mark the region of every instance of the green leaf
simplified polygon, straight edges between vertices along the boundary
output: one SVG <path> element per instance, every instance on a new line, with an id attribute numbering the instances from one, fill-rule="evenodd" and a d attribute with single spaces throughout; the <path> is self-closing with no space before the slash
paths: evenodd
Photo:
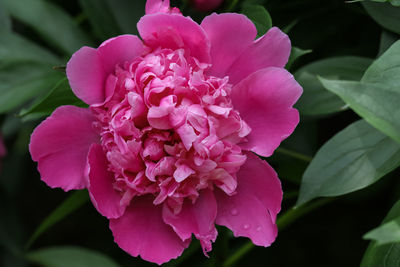
<path id="1" fill-rule="evenodd" d="M 45 0 L 3 0 L 12 17 L 30 26 L 49 42 L 68 55 L 68 56 L 76 51 L 84 45 L 89 45 L 92 43 L 67 13 L 57 6 Z"/>
<path id="2" fill-rule="evenodd" d="M 86 190 L 80 190 L 73 193 L 62 203 L 47 217 L 45 219 L 41 224 L 35 231 L 27 243 L 26 247 L 29 248 L 38 237 L 47 230 L 61 220 L 79 208 L 89 200 L 88 193 Z"/>
<path id="3" fill-rule="evenodd" d="M 113 15 L 110 10 L 107 0 L 80 0 L 79 2 L 85 14 L 87 14 L 89 21 L 93 28 L 95 32 L 96 36 L 102 40 L 105 40 L 118 35 L 121 34 L 119 27 Z"/>
<path id="4" fill-rule="evenodd" d="M 293 74 L 304 90 L 302 96 L 297 103 L 296 106 L 299 110 L 301 114 L 308 115 L 317 115 L 333 113 L 344 110 L 348 107 L 338 96 L 327 90 L 324 87 L 318 79 L 318 75 L 327 78 L 343 79 L 350 80 L 359 81 L 368 67 L 372 62 L 372 60 L 367 58 L 350 56 L 346 56 L 342 57 L 336 57 L 319 60 L 311 63 L 301 68 Z"/>
<path id="5" fill-rule="evenodd" d="M 81 247 L 73 246 L 61 246 L 57 247 L 51 247 L 45 248 L 30 252 L 26 254 L 26 258 L 32 263 L 38 264 L 44 267 L 111 267 L 118 267 L 119 265 L 109 257 L 97 251 Z"/>
<path id="6" fill-rule="evenodd" d="M 378 59 L 368 68 L 360 82 L 343 81 L 320 79 L 325 88 L 338 95 L 357 113 L 372 125 L 395 140 L 400 142 L 400 109 L 398 109 L 398 103 L 400 103 L 400 41 L 397 41 Z"/>
<path id="7" fill-rule="evenodd" d="M 110 8 L 110 10 L 117 22 L 119 26 L 123 33 L 139 34 L 138 33 L 136 25 L 139 20 L 145 13 L 145 8 L 146 0 L 105 0 Z"/>
<path id="8" fill-rule="evenodd" d="M 369 15 L 380 25 L 385 28 L 396 33 L 400 34 L 400 7 L 396 7 L 388 3 L 365 2 L 362 3 L 362 4 L 366 10 Z M 397 5 L 399 3 L 394 3 Z"/>
<path id="9" fill-rule="evenodd" d="M 377 241 L 377 244 L 380 245 L 391 243 L 395 243 L 400 242 L 400 215 L 396 218 L 372 230 L 366 234 L 364 235 L 364 239 L 368 239 Z"/>
<path id="10" fill-rule="evenodd" d="M 375 182 L 391 171 L 400 166 L 400 145 L 368 124 L 363 119 L 352 124 L 337 134 L 322 146 L 304 173 L 300 190 L 299 198 L 296 205 L 298 206 L 314 198 L 324 196 L 336 196 L 341 195 L 361 189 Z"/>
<path id="11" fill-rule="evenodd" d="M 394 6 L 400 6 L 400 0 L 370 0 L 368 1 L 377 2 L 383 3 L 387 2 L 385 3 L 390 3 Z M 362 0 L 364 1 L 366 0 Z"/>
<path id="12" fill-rule="evenodd" d="M 11 20 L 7 11 L 4 7 L 3 0 L 0 0 L 0 33 L 9 32 L 11 31 Z"/>
<path id="13" fill-rule="evenodd" d="M 31 61 L 48 63 L 55 64 L 60 64 L 60 59 L 52 53 L 30 41 L 19 35 L 14 33 L 7 33 L 5 32 L 0 34 L 0 64 L 22 61 Z"/>
<path id="14" fill-rule="evenodd" d="M 399 40 L 399 36 L 390 32 L 384 31 L 383 30 L 381 36 L 380 40 L 379 51 L 378 56 L 380 56 L 394 43 L 398 40 Z"/>
<path id="15" fill-rule="evenodd" d="M 361 263 L 361 267 L 379 267 L 383 266 L 390 267 L 397 267 L 400 260 L 400 243 L 394 243 L 382 245 L 375 241 L 370 243 L 370 245 L 365 253 Z M 387 224 L 396 219 L 396 218 L 400 218 L 400 201 L 398 201 L 392 208 L 382 223 L 382 226 Z"/>
<path id="16" fill-rule="evenodd" d="M 261 36 L 265 34 L 272 26 L 272 20 L 269 13 L 268 12 L 263 6 L 259 5 L 245 4 L 242 8 L 241 13 L 247 16 L 255 25 L 257 30 L 258 36 Z"/>
<path id="17" fill-rule="evenodd" d="M 57 81 L 63 77 L 63 74 L 52 70 L 50 65 L 26 62 L 22 64 L 8 64 L 0 66 L 0 114 L 11 110 L 21 105 L 33 97 L 46 91 L 51 89 Z"/>
<path id="18" fill-rule="evenodd" d="M 289 57 L 288 61 L 285 67 L 286 69 L 290 69 L 295 61 L 302 56 L 308 54 L 312 52 L 312 50 L 311 49 L 307 49 L 307 50 L 296 47 L 292 47 L 290 56 Z"/>
<path id="19" fill-rule="evenodd" d="M 39 100 L 28 109 L 21 111 L 19 115 L 22 116 L 28 116 L 26 115 L 34 116 L 35 118 L 49 115 L 58 107 L 62 105 L 73 105 L 82 107 L 86 107 L 87 105 L 74 95 L 70 87 L 66 78 L 64 78 L 56 84 L 56 85 L 49 93 Z"/>

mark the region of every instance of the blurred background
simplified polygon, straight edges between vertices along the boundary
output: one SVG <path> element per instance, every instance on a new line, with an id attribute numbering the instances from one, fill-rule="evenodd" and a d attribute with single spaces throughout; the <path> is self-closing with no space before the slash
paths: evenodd
<path id="1" fill-rule="evenodd" d="M 74 193 L 47 187 L 41 180 L 28 151 L 29 138 L 35 126 L 57 106 L 75 100 L 66 93 L 52 103 L 53 107 L 37 108 L 38 104 L 51 93 L 55 85 L 64 76 L 63 67 L 73 52 L 85 45 L 96 47 L 105 39 L 124 33 L 137 34 L 136 23 L 144 13 L 145 0 L 0 0 L 0 128 L 8 154 L 2 157 L 0 180 L 0 266 L 8 267 L 31 266 L 60 266 L 29 259 L 25 252 L 51 247 L 66 246 L 80 247 L 101 253 L 120 266 L 149 266 L 154 265 L 128 255 L 115 244 L 106 218 L 102 217 L 87 200 L 80 196 L 76 196 L 76 209 L 45 231 L 28 247 L 27 242 L 45 218 Z M 281 230 L 275 243 L 269 248 L 252 248 L 235 262 L 236 266 L 359 266 L 369 242 L 361 238 L 365 233 L 379 225 L 393 204 L 399 197 L 400 188 L 399 171 L 395 170 L 371 187 L 336 198 L 330 202 L 309 212 Z M 254 0 L 250 1 L 225 1 L 214 10 L 198 11 L 190 1 L 172 1 L 171 5 L 180 7 L 182 12 L 199 22 L 210 12 L 241 12 L 246 5 L 260 5 L 268 11 L 272 24 L 286 31 L 300 56 L 287 67 L 295 75 L 302 67 L 319 60 L 332 57 L 353 56 L 372 60 L 385 50 L 390 42 L 399 38 L 397 34 L 386 31 L 368 14 L 363 3 L 346 3 L 342 0 Z M 293 135 L 280 146 L 284 149 L 267 160 L 276 170 L 281 178 L 285 194 L 282 210 L 287 210 L 295 204 L 302 176 L 308 164 L 308 157 L 312 157 L 325 142 L 359 117 L 352 110 L 317 112 L 310 107 L 310 100 L 306 98 L 298 104 L 301 114 L 301 122 Z M 209 258 L 205 258 L 196 240 L 180 259 L 170 262 L 165 266 L 222 266 L 223 262 L 249 241 L 244 238 L 234 238 L 227 229 L 219 227 L 220 235 L 215 244 Z M 305 157 L 294 157 L 286 151 L 295 151 Z M 330 77 L 340 76 L 339 72 Z"/>

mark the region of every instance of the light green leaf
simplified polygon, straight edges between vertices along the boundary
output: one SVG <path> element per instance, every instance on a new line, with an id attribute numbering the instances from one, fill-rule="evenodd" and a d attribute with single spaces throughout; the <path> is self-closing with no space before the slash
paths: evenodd
<path id="1" fill-rule="evenodd" d="M 38 264 L 44 267 L 112 267 L 118 267 L 119 265 L 109 257 L 97 251 L 81 247 L 73 246 L 61 246 L 57 247 L 51 247 L 45 248 L 30 252 L 26 254 L 26 258 L 32 263 Z"/>
<path id="2" fill-rule="evenodd" d="M 79 2 L 83 10 L 88 17 L 89 21 L 93 28 L 97 37 L 104 41 L 105 40 L 118 35 L 121 34 L 119 27 L 113 15 L 110 10 L 107 0 L 80 0 Z"/>
<path id="3" fill-rule="evenodd" d="M 5 32 L 0 34 L 0 64 L 15 62 L 28 61 L 42 62 L 46 63 L 55 64 L 60 64 L 60 59 L 52 53 L 30 41 L 19 35 L 14 33 L 7 33 Z"/>
<path id="4" fill-rule="evenodd" d="M 392 45 L 385 53 L 376 60 L 371 65 L 367 70 L 364 75 L 361 81 L 364 83 L 370 83 L 378 85 L 382 85 L 390 87 L 396 92 L 400 93 L 400 40 Z M 396 105 L 392 107 L 397 107 Z"/>
<path id="5" fill-rule="evenodd" d="M 370 243 L 370 245 L 365 253 L 361 263 L 361 267 L 379 267 L 383 266 L 390 267 L 397 267 L 400 260 L 400 243 L 395 243 L 380 245 L 378 242 L 374 241 Z M 397 218 L 400 218 L 400 201 L 398 201 L 392 208 L 389 212 L 387 216 L 383 221 L 382 226 L 389 223 Z"/>
<path id="6" fill-rule="evenodd" d="M 395 243 L 400 242 L 400 215 L 396 218 L 372 230 L 366 234 L 364 235 L 364 239 L 368 239 L 377 241 L 377 244 L 380 245 L 391 243 Z"/>
<path id="7" fill-rule="evenodd" d="M 372 63 L 372 59 L 352 56 L 346 56 L 342 57 L 337 57 L 329 58 L 313 62 L 301 68 L 293 74 L 303 88 L 303 94 L 296 105 L 302 115 L 317 115 L 333 113 L 344 110 L 348 107 L 338 96 L 324 88 L 324 87 L 318 79 L 318 75 L 327 78 L 342 79 L 359 81 L 368 67 Z"/>
<path id="8" fill-rule="evenodd" d="M 391 5 L 390 3 L 365 2 L 362 3 L 362 4 L 368 13 L 378 24 L 387 29 L 396 33 L 400 34 L 400 7 Z M 394 5 L 399 5 L 398 1 L 392 3 L 396 4 Z"/>
<path id="9" fill-rule="evenodd" d="M 8 64 L 0 66 L 0 114 L 11 110 L 21 105 L 33 97 L 51 89 L 57 81 L 63 77 L 63 74 L 52 70 L 50 65 L 41 64 L 26 62 L 22 64 Z"/>
<path id="10" fill-rule="evenodd" d="M 147 0 L 106 0 L 111 12 L 116 20 L 119 26 L 123 33 L 127 33 L 136 34 L 138 33 L 136 25 L 139 20 L 145 13 L 144 8 Z"/>
<path id="11" fill-rule="evenodd" d="M 73 193 L 62 203 L 47 217 L 45 219 L 35 231 L 27 243 L 26 247 L 29 248 L 38 237 L 51 227 L 76 210 L 84 204 L 89 200 L 88 193 L 86 190 L 81 190 Z"/>
<path id="12" fill-rule="evenodd" d="M 3 0 L 5 5 L 12 17 L 30 26 L 44 38 L 63 52 L 69 56 L 84 45 L 89 45 L 92 43 L 67 13 L 57 6 L 45 0 Z"/>
<path id="13" fill-rule="evenodd" d="M 286 69 L 290 69 L 295 61 L 302 56 L 308 54 L 312 52 L 312 50 L 310 49 L 303 49 L 296 47 L 292 47 L 290 56 L 287 63 L 285 67 Z"/>
<path id="14" fill-rule="evenodd" d="M 272 26 L 272 20 L 267 10 L 262 6 L 261 5 L 245 4 L 240 12 L 245 15 L 253 22 L 256 27 L 258 35 L 259 36 L 261 36 L 265 34 Z"/>
<path id="15" fill-rule="evenodd" d="M 368 68 L 360 82 L 345 81 L 320 79 L 325 88 L 338 95 L 357 113 L 372 125 L 395 140 L 400 142 L 400 110 L 398 106 L 400 102 L 400 41 L 397 41 L 377 60 Z"/>
<path id="16" fill-rule="evenodd" d="M 36 118 L 50 115 L 56 108 L 62 105 L 73 105 L 82 107 L 86 107 L 87 105 L 75 96 L 70 87 L 66 78 L 64 78 L 56 84 L 56 85 L 49 93 L 39 100 L 28 109 L 20 111 L 20 116 L 26 116 L 28 115 L 33 116 Z"/>
<path id="17" fill-rule="evenodd" d="M 361 189 L 375 182 L 391 171 L 400 166 L 400 145 L 368 124 L 363 119 L 352 124 L 337 134 L 322 146 L 304 173 L 300 190 L 299 198 L 296 205 L 298 206 L 316 197 L 341 195 Z"/>

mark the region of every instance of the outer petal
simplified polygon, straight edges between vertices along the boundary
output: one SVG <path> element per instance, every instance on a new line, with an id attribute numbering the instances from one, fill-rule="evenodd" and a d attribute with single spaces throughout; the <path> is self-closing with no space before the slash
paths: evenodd
<path id="1" fill-rule="evenodd" d="M 103 42 L 97 50 L 89 47 L 82 47 L 79 51 L 75 52 L 67 64 L 66 72 L 71 87 L 76 96 L 83 100 L 86 103 L 90 105 L 93 104 L 102 103 L 105 99 L 105 81 L 109 74 L 113 73 L 117 64 L 121 64 L 126 61 L 130 61 L 139 56 L 143 53 L 144 47 L 141 40 L 136 35 L 122 35 L 106 40 L 108 41 Z"/>
<path id="2" fill-rule="evenodd" d="M 183 251 L 189 244 L 189 242 L 183 242 L 176 234 L 171 227 L 164 223 L 162 217 L 162 206 L 154 206 L 150 197 L 141 197 L 134 199 L 123 215 L 117 219 L 110 219 L 110 228 L 113 233 L 115 242 L 124 250 L 135 257 L 139 255 L 145 260 L 161 264 L 166 262 L 181 255 Z"/>
<path id="3" fill-rule="evenodd" d="M 210 45 L 205 33 L 201 27 L 189 17 L 185 17 L 180 15 L 173 14 L 155 13 L 157 14 L 146 15 L 141 18 L 137 25 L 140 34 L 146 45 L 150 46 L 151 48 L 155 48 L 159 47 L 175 49 L 183 48 L 192 56 L 196 57 L 201 62 L 206 63 L 210 62 L 210 55 L 209 53 Z"/>
<path id="4" fill-rule="evenodd" d="M 247 136 L 248 142 L 241 144 L 241 147 L 254 152 L 265 157 L 270 156 L 279 145 L 281 141 L 289 136 L 293 132 L 299 121 L 299 115 L 297 110 L 291 107 L 297 101 L 302 92 L 301 86 L 296 82 L 291 74 L 282 68 L 272 67 L 260 70 L 250 75 L 234 87 L 232 91 L 232 100 L 235 109 L 239 111 L 242 118 L 252 129 L 249 135 Z"/>
<path id="5" fill-rule="evenodd" d="M 170 1 L 168 0 L 148 0 L 146 1 L 145 12 L 147 14 L 151 14 L 160 12 L 163 13 L 168 13 L 168 12 L 170 8 Z"/>
<path id="6" fill-rule="evenodd" d="M 288 60 L 290 54 L 291 48 L 290 40 L 287 35 L 277 28 L 273 27 L 263 36 L 255 41 L 251 46 L 246 49 L 232 65 L 227 72 L 227 74 L 231 83 L 235 84 L 239 82 L 250 74 L 263 68 L 270 67 L 284 67 Z"/>
<path id="7" fill-rule="evenodd" d="M 84 172 L 86 164 L 88 151 L 91 144 L 99 142 L 100 138 L 98 134 L 92 127 L 93 116 L 90 110 L 73 106 L 61 106 L 54 111 L 52 115 L 42 122 L 34 131 L 31 136 L 31 140 L 29 148 L 33 160 L 38 162 L 38 169 L 41 175 L 42 180 L 50 187 L 60 187 L 66 191 L 73 189 L 81 189 L 85 187 L 86 182 L 84 176 Z"/>
<path id="8" fill-rule="evenodd" d="M 96 49 L 84 46 L 73 54 L 66 67 L 66 72 L 71 88 L 75 95 L 89 105 L 103 102 L 105 97 L 104 93 L 104 85 L 106 74 L 103 68 L 101 60 L 96 50 Z"/>
<path id="9" fill-rule="evenodd" d="M 238 179 L 238 183 L 237 194 L 230 196 L 221 191 L 216 191 L 216 196 L 218 207 L 218 213 L 216 223 L 227 227 L 231 229 L 235 236 L 244 236 L 250 238 L 255 245 L 268 246 L 274 241 L 277 235 L 276 216 L 280 209 L 282 198 L 282 194 L 281 185 L 276 173 L 266 162 L 260 159 L 252 153 L 248 153 L 248 158 L 245 164 L 241 168 L 237 175 Z"/>
<path id="10" fill-rule="evenodd" d="M 102 149 L 101 145 L 97 144 L 93 144 L 90 148 L 88 156 L 88 169 L 87 171 L 89 180 L 88 187 L 91 199 L 94 205 L 99 212 L 99 213 L 108 218 L 118 218 L 124 213 L 126 206 L 120 205 L 122 196 L 117 192 L 113 189 L 113 185 L 114 177 L 112 173 L 107 170 L 108 162 L 106 157 Z"/>
<path id="11" fill-rule="evenodd" d="M 200 240 L 204 252 L 208 252 L 211 251 L 211 241 L 214 242 L 217 236 L 217 231 L 214 224 L 217 213 L 217 206 L 213 191 L 207 189 L 200 192 L 200 196 L 193 205 L 188 199 L 184 204 L 180 214 L 174 214 L 167 205 L 164 205 L 163 214 L 164 222 L 170 225 L 182 240 L 190 240 L 192 234 L 194 234 L 196 238 Z"/>
<path id="12" fill-rule="evenodd" d="M 114 72 L 116 65 L 121 64 L 127 61 L 131 61 L 142 54 L 144 50 L 143 42 L 136 36 L 127 34 L 128 35 L 121 35 L 107 40 L 101 44 L 97 50 L 98 53 L 105 72 L 107 75 Z"/>
<path id="13" fill-rule="evenodd" d="M 201 24 L 201 26 L 205 31 L 211 43 L 211 53 L 212 65 L 208 72 L 212 75 L 222 77 L 226 75 L 227 71 L 232 64 L 253 42 L 257 34 L 257 31 L 253 23 L 245 16 L 240 14 L 230 13 L 218 14 L 214 13 L 209 16 L 205 17 Z"/>

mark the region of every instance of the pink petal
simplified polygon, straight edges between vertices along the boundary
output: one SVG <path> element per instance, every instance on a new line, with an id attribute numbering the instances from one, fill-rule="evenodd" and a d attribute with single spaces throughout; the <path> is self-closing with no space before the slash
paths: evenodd
<path id="1" fill-rule="evenodd" d="M 226 75 L 227 71 L 232 64 L 253 42 L 257 34 L 257 31 L 253 23 L 245 16 L 240 14 L 230 13 L 218 14 L 214 13 L 209 16 L 205 17 L 201 24 L 201 26 L 207 34 L 208 37 L 211 43 L 211 53 L 212 65 L 208 72 L 212 75 L 222 77 Z"/>
<path id="2" fill-rule="evenodd" d="M 103 42 L 97 50 L 86 46 L 74 53 L 67 64 L 66 71 L 71 88 L 75 95 L 89 105 L 93 104 L 102 103 L 105 99 L 105 82 L 108 75 L 113 73 L 117 64 L 121 64 L 126 61 L 130 61 L 139 56 L 143 53 L 144 47 L 142 42 L 137 36 L 131 35 L 122 35 L 106 40 L 108 41 Z"/>
<path id="3" fill-rule="evenodd" d="M 147 0 L 146 4 L 145 11 L 146 14 L 163 13 L 168 13 L 168 14 L 172 13 L 181 14 L 178 8 L 175 7 L 171 8 L 170 5 L 170 1 L 168 0 Z"/>
<path id="4" fill-rule="evenodd" d="M 32 134 L 29 148 L 33 160 L 38 162 L 38 169 L 41 175 L 42 180 L 50 187 L 60 187 L 66 191 L 73 189 L 80 189 L 85 188 L 86 182 L 84 175 L 89 147 L 93 143 L 98 143 L 100 138 L 98 134 L 92 127 L 93 117 L 90 110 L 73 106 L 61 106 L 54 111 L 52 115 L 45 120 L 36 128 Z"/>
<path id="5" fill-rule="evenodd" d="M 188 53 L 196 58 L 201 62 L 210 62 L 210 57 L 209 53 L 210 49 L 210 45 L 205 33 L 201 27 L 195 22 L 191 18 L 173 14 L 155 13 L 157 14 L 146 15 L 141 18 L 137 25 L 140 34 L 146 45 L 150 46 L 151 48 L 155 48 L 159 47 L 175 49 L 183 48 Z"/>
<path id="6" fill-rule="evenodd" d="M 0 133 L 0 158 L 4 157 L 7 153 L 7 150 L 5 145 L 4 142 L 2 135 Z"/>
<path id="7" fill-rule="evenodd" d="M 124 212 L 126 205 L 120 205 L 122 195 L 113 189 L 114 175 L 107 169 L 109 164 L 100 144 L 93 144 L 90 148 L 88 156 L 88 177 L 89 179 L 88 188 L 92 202 L 100 214 L 108 218 L 119 218 Z"/>
<path id="8" fill-rule="evenodd" d="M 75 95 L 89 105 L 103 102 L 105 97 L 104 92 L 104 84 L 106 76 L 100 57 L 97 52 L 96 49 L 84 46 L 73 54 L 66 67 L 66 72 L 71 88 Z"/>
<path id="9" fill-rule="evenodd" d="M 181 255 L 184 249 L 189 245 L 190 241 L 185 242 L 180 239 L 170 226 L 163 222 L 161 205 L 154 206 L 150 197 L 133 198 L 134 199 L 123 215 L 119 218 L 110 220 L 110 228 L 113 233 L 115 242 L 124 250 L 131 255 L 135 257 L 140 255 L 142 259 L 160 264 L 164 263 Z"/>
<path id="10" fill-rule="evenodd" d="M 280 209 L 282 198 L 282 194 L 281 185 L 276 173 L 266 162 L 260 159 L 252 153 L 247 153 L 248 159 L 237 174 L 238 178 L 237 194 L 230 196 L 219 190 L 215 192 L 218 206 L 218 211 L 216 223 L 227 227 L 232 230 L 235 236 L 242 236 L 250 238 L 255 245 L 264 246 L 269 246 L 275 239 L 277 235 L 276 216 Z"/>
<path id="11" fill-rule="evenodd" d="M 111 73 L 114 73 L 116 65 L 121 64 L 127 61 L 131 61 L 142 54 L 144 50 L 144 46 L 141 40 L 137 36 L 133 35 L 125 34 L 127 35 L 121 35 L 107 40 L 100 45 L 97 51 L 101 60 L 102 65 L 107 75 Z"/>
<path id="12" fill-rule="evenodd" d="M 263 68 L 270 67 L 284 67 L 288 60 L 291 50 L 291 45 L 289 37 L 276 27 L 273 27 L 263 36 L 255 41 L 251 46 L 246 49 L 232 65 L 227 72 L 230 83 L 235 84 L 239 82 L 252 73 Z"/>
<path id="13" fill-rule="evenodd" d="M 165 223 L 169 224 L 183 241 L 186 240 L 190 240 L 192 234 L 194 234 L 197 239 L 199 239 L 205 253 L 211 251 L 211 242 L 214 242 L 217 236 L 217 231 L 214 224 L 217 213 L 217 206 L 214 194 L 211 190 L 207 189 L 200 192 L 200 196 L 193 205 L 188 199 L 183 205 L 181 212 L 178 214 L 174 214 L 167 205 L 164 205 L 163 212 L 163 216 Z"/>
<path id="14" fill-rule="evenodd" d="M 250 134 L 246 137 L 249 141 L 241 144 L 242 149 L 250 150 L 258 154 L 266 157 L 271 155 L 275 149 L 279 146 L 280 142 L 289 136 L 293 132 L 299 121 L 299 115 L 297 110 L 291 107 L 297 101 L 302 92 L 301 86 L 296 82 L 291 74 L 285 70 L 280 68 L 272 67 L 260 70 L 250 75 L 234 87 L 232 91 L 232 100 L 235 109 L 239 111 L 242 118 L 251 128 Z"/>

